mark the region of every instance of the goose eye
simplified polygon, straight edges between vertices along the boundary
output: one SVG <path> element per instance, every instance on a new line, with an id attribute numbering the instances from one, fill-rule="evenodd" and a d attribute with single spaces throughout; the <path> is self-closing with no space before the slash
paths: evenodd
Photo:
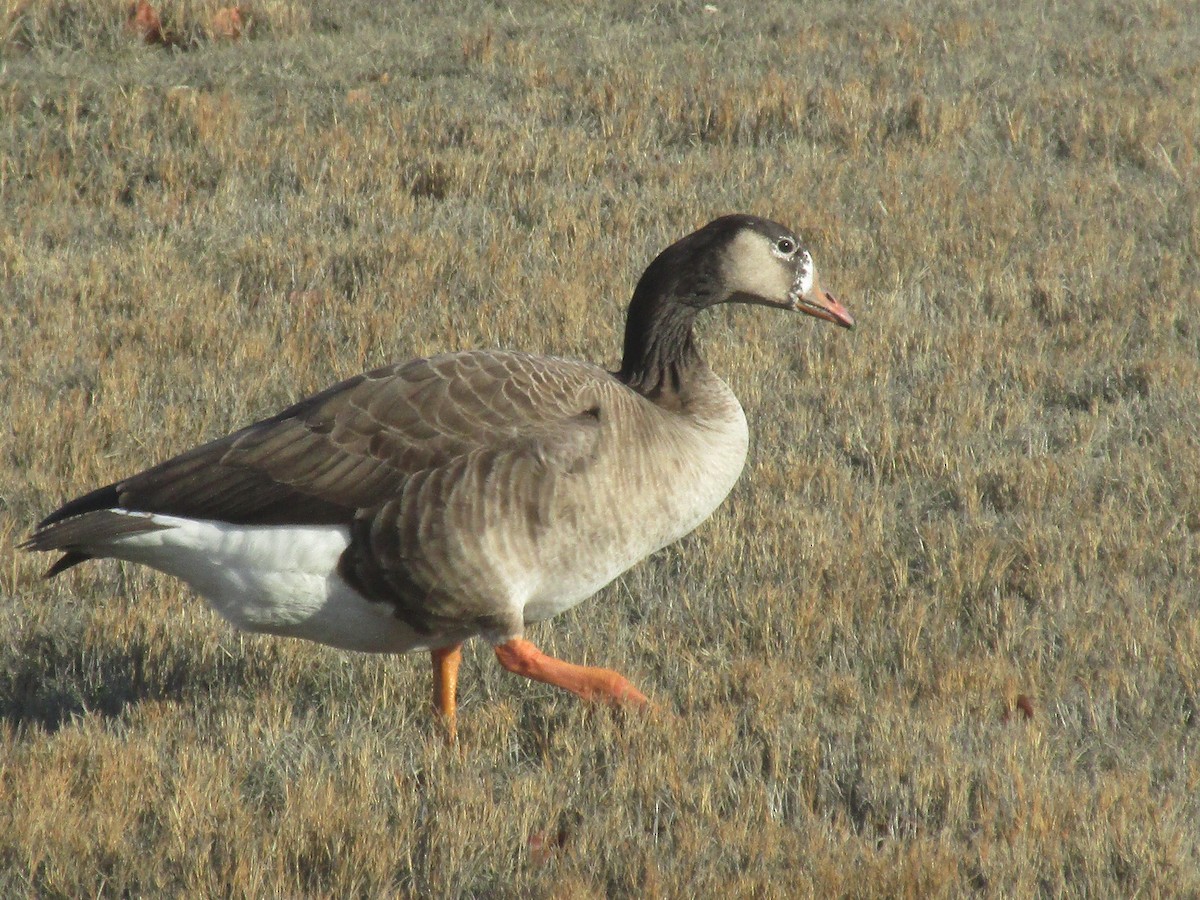
<path id="1" fill-rule="evenodd" d="M 783 255 L 790 255 L 796 251 L 796 243 L 789 238 L 785 237 L 779 239 L 775 245 L 776 250 Z"/>

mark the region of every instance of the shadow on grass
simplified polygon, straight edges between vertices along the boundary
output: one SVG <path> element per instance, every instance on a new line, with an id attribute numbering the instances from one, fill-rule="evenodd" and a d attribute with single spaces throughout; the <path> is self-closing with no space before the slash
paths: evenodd
<path id="1" fill-rule="evenodd" d="M 122 716 L 127 707 L 149 700 L 179 700 L 213 693 L 220 685 L 234 683 L 244 665 L 240 659 L 219 656 L 202 662 L 176 648 L 164 652 L 161 647 L 152 648 L 148 640 L 136 639 L 117 645 L 87 646 L 82 635 L 47 634 L 43 632 L 24 636 L 0 654 L 0 719 L 18 727 L 39 726 L 53 733 L 80 715 Z"/>

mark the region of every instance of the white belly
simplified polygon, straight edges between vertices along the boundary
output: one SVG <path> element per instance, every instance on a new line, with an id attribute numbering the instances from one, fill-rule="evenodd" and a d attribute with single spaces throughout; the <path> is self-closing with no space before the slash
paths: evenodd
<path id="1" fill-rule="evenodd" d="M 394 616 L 390 604 L 368 602 L 337 574 L 337 562 L 350 541 L 348 529 L 338 526 L 239 526 L 218 522 L 151 514 L 149 519 L 169 528 L 118 538 L 106 550 L 107 555 L 150 566 L 184 581 L 208 601 L 215 610 L 235 626 L 250 631 L 303 638 L 339 648 L 367 652 L 403 652 L 426 647 L 428 638 L 418 635 Z"/>

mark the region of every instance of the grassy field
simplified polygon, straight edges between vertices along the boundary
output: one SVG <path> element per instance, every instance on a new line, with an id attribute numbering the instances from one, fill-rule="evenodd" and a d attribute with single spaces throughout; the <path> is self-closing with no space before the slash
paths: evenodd
<path id="1" fill-rule="evenodd" d="M 0 896 L 1031 896 L 1195 896 L 1200 890 L 1200 30 L 1189 2 L 700 3 L 456 4 L 255 1 L 250 34 L 235 42 L 211 39 L 212 2 L 160 0 L 172 46 L 145 46 L 125 29 L 122 2 L 8 2 L 0 38 Z M 136 567 L 100 562 L 45 583 L 47 561 L 12 549 L 59 502 L 239 426 L 362 368 L 445 349 L 499 345 L 617 364 L 624 303 L 657 250 L 721 212 L 763 214 L 796 227 L 860 327 L 849 334 L 807 319 L 740 307 L 709 316 L 701 334 L 709 360 L 740 395 L 752 428 L 751 461 L 729 501 L 695 533 L 530 637 L 556 656 L 620 669 L 664 708 L 656 716 L 617 715 L 501 672 L 485 645 L 466 648 L 458 751 L 446 747 L 429 716 L 427 657 L 373 658 L 231 631 L 178 583 Z"/>

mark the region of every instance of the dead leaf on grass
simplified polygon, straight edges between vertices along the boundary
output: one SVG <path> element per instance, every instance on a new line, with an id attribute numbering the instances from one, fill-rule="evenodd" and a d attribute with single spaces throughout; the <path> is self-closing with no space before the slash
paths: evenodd
<path id="1" fill-rule="evenodd" d="M 1034 715 L 1034 709 L 1033 702 L 1029 695 L 1023 693 L 1017 695 L 1015 702 L 1011 708 L 1006 706 L 1002 716 L 1002 721 L 1007 722 L 1011 720 L 1014 711 L 1019 712 L 1024 719 L 1031 720 Z"/>
<path id="2" fill-rule="evenodd" d="M 214 14 L 210 22 L 209 32 L 212 40 L 225 40 L 234 41 L 239 40 L 247 29 L 247 17 L 238 6 L 221 8 Z"/>
<path id="3" fill-rule="evenodd" d="M 130 5 L 127 19 L 125 23 L 125 31 L 137 39 L 149 44 L 164 44 L 161 22 L 158 12 L 147 0 L 140 0 Z"/>

